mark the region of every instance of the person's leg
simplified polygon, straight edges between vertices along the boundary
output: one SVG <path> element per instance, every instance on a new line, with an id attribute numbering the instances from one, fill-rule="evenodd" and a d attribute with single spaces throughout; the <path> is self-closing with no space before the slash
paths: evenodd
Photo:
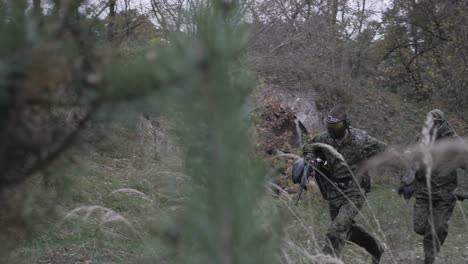
<path id="1" fill-rule="evenodd" d="M 416 198 L 414 205 L 413 220 L 413 225 L 414 231 L 418 234 L 423 236 L 423 246 L 425 255 L 424 262 L 429 264 L 434 262 L 435 258 L 434 251 L 434 244 L 432 238 L 431 226 L 429 223 L 429 219 L 431 216 L 429 208 L 429 200 L 424 198 Z"/>
<path id="2" fill-rule="evenodd" d="M 427 199 L 420 198 L 416 198 L 415 201 L 414 205 L 413 218 L 413 225 L 414 231 L 418 234 L 423 236 L 425 235 L 428 224 L 428 220 L 429 214 L 428 207 L 429 207 Z"/>
<path id="3" fill-rule="evenodd" d="M 425 254 L 425 264 L 431 264 L 434 262 L 436 254 L 439 252 L 441 247 L 445 241 L 448 234 L 448 223 L 450 218 L 452 214 L 456 203 L 456 199 L 448 194 L 448 197 L 443 199 L 433 201 L 433 206 L 432 215 L 429 215 L 428 219 L 429 223 L 424 236 L 424 242 L 423 242 Z"/>
<path id="4" fill-rule="evenodd" d="M 358 213 L 361 206 L 362 202 L 359 201 L 352 203 L 348 201 L 336 201 L 334 202 L 330 202 L 330 209 L 334 208 L 338 209 L 335 217 L 332 221 L 331 225 L 328 230 L 326 235 L 327 241 L 323 249 L 324 254 L 332 255 L 338 257 L 343 249 L 346 242 L 350 234 L 351 228 L 353 224 L 353 219 Z"/>
<path id="5" fill-rule="evenodd" d="M 330 216 L 331 224 L 327 231 L 326 240 L 325 245 L 323 249 L 323 253 L 328 255 L 337 256 L 338 256 L 339 252 L 336 252 L 339 247 L 339 243 L 335 237 L 335 235 L 328 235 L 331 233 L 337 233 L 334 229 L 335 222 L 334 222 L 340 211 L 341 205 L 342 204 L 338 201 L 330 201 L 329 204 L 329 212 Z"/>
<path id="6" fill-rule="evenodd" d="M 384 247 L 380 241 L 374 236 L 365 230 L 360 226 L 354 223 L 351 228 L 350 235 L 348 240 L 363 248 L 371 255 L 373 259 L 372 263 L 376 264 L 379 263 L 384 251 Z"/>

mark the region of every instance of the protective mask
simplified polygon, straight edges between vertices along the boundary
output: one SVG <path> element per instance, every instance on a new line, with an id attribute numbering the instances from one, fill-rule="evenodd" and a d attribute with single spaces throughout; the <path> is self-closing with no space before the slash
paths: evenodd
<path id="1" fill-rule="evenodd" d="M 339 121 L 341 122 L 333 123 L 326 123 L 328 132 L 330 136 L 334 139 L 341 139 L 345 136 L 347 127 L 346 126 L 344 121 Z"/>

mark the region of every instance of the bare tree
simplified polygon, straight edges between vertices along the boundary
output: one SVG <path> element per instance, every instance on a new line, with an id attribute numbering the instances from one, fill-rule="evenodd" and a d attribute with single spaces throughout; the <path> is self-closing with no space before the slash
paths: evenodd
<path id="1" fill-rule="evenodd" d="M 114 39 L 115 24 L 116 4 L 116 0 L 109 0 L 108 5 L 109 10 L 108 19 L 107 31 L 108 41 L 112 43 Z"/>
<path id="2" fill-rule="evenodd" d="M 189 9 L 191 5 L 191 0 L 177 0 L 173 1 L 169 0 L 151 0 L 151 10 L 159 25 L 163 30 L 177 32 L 181 30 L 185 26 L 186 28 L 185 16 L 185 11 Z"/>

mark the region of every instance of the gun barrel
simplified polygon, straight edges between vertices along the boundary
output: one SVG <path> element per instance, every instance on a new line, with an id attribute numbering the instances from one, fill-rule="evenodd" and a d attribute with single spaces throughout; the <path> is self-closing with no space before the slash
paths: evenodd
<path id="1" fill-rule="evenodd" d="M 299 185 L 298 192 L 298 194 L 295 202 L 295 206 L 297 206 L 300 200 L 302 193 L 304 189 L 301 185 Z"/>

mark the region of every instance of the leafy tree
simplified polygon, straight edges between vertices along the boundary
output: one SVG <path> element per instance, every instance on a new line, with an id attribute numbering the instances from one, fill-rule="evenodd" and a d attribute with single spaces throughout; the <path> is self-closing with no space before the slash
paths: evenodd
<path id="1" fill-rule="evenodd" d="M 465 106 L 463 95 L 466 76 L 466 32 L 461 29 L 466 27 L 466 5 L 459 1 L 436 2 L 432 1 L 401 1 L 395 0 L 384 16 L 384 37 L 387 47 L 387 52 L 383 57 L 384 61 L 383 68 L 391 84 L 395 86 L 406 84 L 411 96 L 421 99 L 439 98 L 448 105 L 451 110 Z"/>

